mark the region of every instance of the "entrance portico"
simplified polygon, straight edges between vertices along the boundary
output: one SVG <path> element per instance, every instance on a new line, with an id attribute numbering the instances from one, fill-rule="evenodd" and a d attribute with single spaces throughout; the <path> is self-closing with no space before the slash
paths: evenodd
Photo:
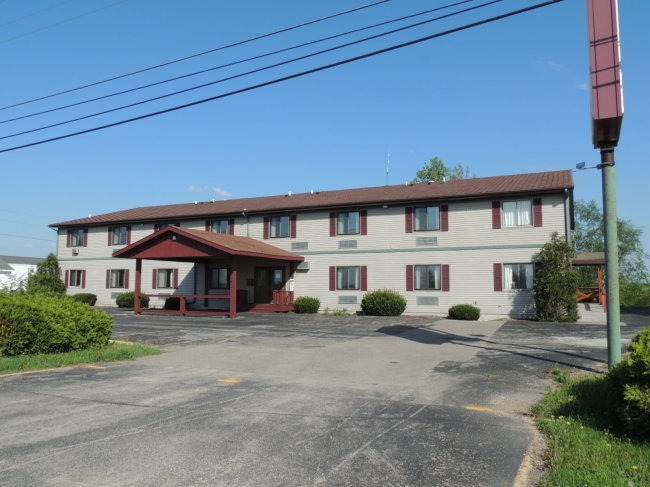
<path id="1" fill-rule="evenodd" d="M 238 310 L 243 308 L 248 302 L 248 288 L 253 287 L 253 303 L 264 305 L 266 311 L 287 311 L 292 308 L 293 290 L 286 289 L 288 281 L 292 279 L 297 263 L 303 261 L 304 257 L 250 238 L 172 226 L 168 226 L 114 253 L 112 257 L 135 259 L 136 264 L 134 313 L 163 312 L 178 314 L 222 314 L 235 318 Z M 202 289 L 203 293 L 183 294 L 172 294 L 165 297 L 177 298 L 179 302 L 179 310 L 148 310 L 140 306 L 140 296 L 160 296 L 159 294 L 142 294 L 142 260 L 190 262 L 202 270 L 203 280 L 195 274 L 194 290 Z"/>

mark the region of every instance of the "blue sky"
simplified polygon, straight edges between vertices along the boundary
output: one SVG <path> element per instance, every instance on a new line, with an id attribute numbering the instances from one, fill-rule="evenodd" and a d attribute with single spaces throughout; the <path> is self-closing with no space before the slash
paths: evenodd
<path id="1" fill-rule="evenodd" d="M 373 186 L 404 183 L 435 155 L 451 166 L 461 163 L 478 177 L 575 168 L 576 163 L 598 164 L 600 156 L 591 143 L 589 72 L 586 0 L 568 0 L 554 5 L 335 68 L 148 119 L 24 149 L 0 153 L 3 210 L 0 216 L 0 255 L 44 256 L 56 249 L 50 223 L 142 206 Z M 299 0 L 120 0 L 0 0 L 0 57 L 3 68 L 0 108 L 156 65 L 372 3 L 368 0 L 303 1 Z M 650 252 L 647 210 L 650 173 L 648 152 L 650 67 L 648 61 L 650 1 L 619 0 L 625 111 L 617 158 L 618 215 L 644 230 L 643 245 Z M 359 11 L 101 85 L 0 111 L 3 121 L 229 63 L 448 4 L 453 0 L 391 0 Z M 0 150 L 119 121 L 215 96 L 468 24 L 539 2 L 526 0 L 505 0 L 473 12 L 430 23 L 400 33 L 139 106 L 37 132 L 0 139 Z M 96 102 L 0 124 L 0 138 L 243 73 L 357 39 L 479 4 L 487 0 L 421 16 L 407 21 Z M 595 169 L 575 172 L 576 199 L 601 201 L 601 174 Z"/>

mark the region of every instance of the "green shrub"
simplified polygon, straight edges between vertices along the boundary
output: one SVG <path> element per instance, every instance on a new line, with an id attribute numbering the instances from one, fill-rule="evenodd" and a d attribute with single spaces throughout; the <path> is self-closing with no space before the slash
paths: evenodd
<path id="1" fill-rule="evenodd" d="M 403 313 L 406 308 L 407 300 L 397 292 L 392 290 L 383 289 L 366 293 L 363 298 L 361 304 L 361 308 L 364 314 L 378 316 L 397 316 Z"/>
<path id="2" fill-rule="evenodd" d="M 313 297 L 302 296 L 295 299 L 293 305 L 295 313 L 305 313 L 312 314 L 317 313 L 320 306 L 320 299 Z"/>
<path id="3" fill-rule="evenodd" d="M 70 298 L 76 301 L 84 302 L 85 303 L 91 306 L 94 306 L 97 300 L 97 296 L 95 294 L 89 293 L 80 293 L 72 295 L 71 294 Z"/>
<path id="4" fill-rule="evenodd" d="M 108 343 L 112 330 L 112 318 L 104 312 L 93 308 L 66 296 L 51 296 L 22 294 L 0 297 L 0 355 L 11 356 L 66 352 L 102 346 Z"/>
<path id="5" fill-rule="evenodd" d="M 463 320 L 478 320 L 480 316 L 480 309 L 472 305 L 468 304 L 458 304 L 450 307 L 448 311 L 450 319 Z"/>
<path id="6" fill-rule="evenodd" d="M 119 308 L 134 308 L 135 298 L 135 291 L 128 292 L 119 294 L 116 298 L 116 303 Z M 145 296 L 140 296 L 140 308 L 147 308 L 149 304 L 149 297 Z"/>
<path id="7" fill-rule="evenodd" d="M 166 310 L 180 310 L 180 298 L 178 297 L 170 297 L 165 299 L 164 308 Z"/>
<path id="8" fill-rule="evenodd" d="M 650 440 L 650 328 L 646 328 L 635 336 L 628 347 L 628 352 L 619 363 L 614 366 L 609 374 L 612 384 L 612 399 L 613 406 L 617 412 L 623 431 L 632 438 L 646 441 Z"/>

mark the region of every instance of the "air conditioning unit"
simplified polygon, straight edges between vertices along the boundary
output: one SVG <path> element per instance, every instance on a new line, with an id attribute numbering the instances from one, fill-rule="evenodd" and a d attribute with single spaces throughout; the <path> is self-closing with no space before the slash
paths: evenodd
<path id="1" fill-rule="evenodd" d="M 79 255 L 79 249 L 77 248 L 72 248 L 72 255 L 74 256 Z"/>

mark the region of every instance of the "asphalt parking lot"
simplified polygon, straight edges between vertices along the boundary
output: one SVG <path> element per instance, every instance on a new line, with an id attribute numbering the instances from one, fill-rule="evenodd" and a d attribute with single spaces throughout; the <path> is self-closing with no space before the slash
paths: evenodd
<path id="1" fill-rule="evenodd" d="M 0 377 L 0 417 L 3 440 L 0 449 L 0 485 L 5 486 L 435 486 L 530 486 L 538 472 L 539 438 L 526 413 L 552 383 L 547 374 L 555 365 L 571 370 L 598 372 L 606 371 L 606 328 L 602 325 L 551 324 L 523 321 L 460 322 L 437 318 L 242 314 L 235 320 L 210 317 L 134 316 L 128 312 L 111 310 L 115 321 L 113 339 L 148 343 L 163 349 L 165 353 L 128 362 L 109 363 Z M 650 322 L 648 315 L 636 313 L 623 315 L 622 339 L 624 343 Z"/>

